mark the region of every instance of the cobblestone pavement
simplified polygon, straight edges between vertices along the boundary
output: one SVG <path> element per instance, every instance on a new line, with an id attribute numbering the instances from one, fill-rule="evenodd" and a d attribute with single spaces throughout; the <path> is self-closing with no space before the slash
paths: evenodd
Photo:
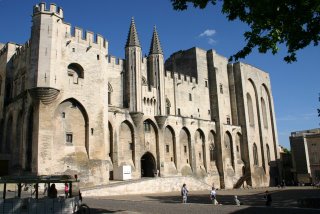
<path id="1" fill-rule="evenodd" d="M 92 213 L 119 213 L 123 214 L 136 213 L 172 214 L 181 213 L 257 213 L 261 214 L 266 213 L 270 213 L 274 214 L 281 213 L 281 214 L 288 213 L 320 213 L 320 209 L 306 209 L 298 208 L 297 199 L 305 197 L 320 197 L 320 189 L 315 189 L 307 187 L 289 187 L 281 189 L 275 188 L 270 188 L 231 190 L 217 190 L 217 199 L 222 205 L 213 206 L 209 198 L 209 192 L 203 191 L 192 191 L 189 195 L 187 204 L 181 204 L 181 197 L 179 192 L 139 195 L 134 195 L 102 197 L 88 197 L 83 200 L 91 209 Z M 265 201 L 263 197 L 264 193 L 267 189 L 272 195 L 273 202 L 271 207 L 264 207 Z M 233 198 L 236 194 L 240 200 L 244 205 L 238 206 L 233 205 Z"/>

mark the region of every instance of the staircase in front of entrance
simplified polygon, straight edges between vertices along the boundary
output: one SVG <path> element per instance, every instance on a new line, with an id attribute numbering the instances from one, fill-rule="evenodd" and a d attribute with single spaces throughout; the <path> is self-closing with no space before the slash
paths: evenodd
<path id="1" fill-rule="evenodd" d="M 180 191 L 183 184 L 187 184 L 187 188 L 191 191 L 207 190 L 209 191 L 212 187 L 201 180 L 194 177 L 174 176 L 176 177 L 169 177 L 143 178 L 138 180 L 120 181 L 114 181 L 110 184 L 101 186 L 97 186 L 90 188 L 85 188 L 81 190 L 83 196 L 110 196 L 117 195 L 140 194 L 158 193 L 169 192 Z"/>

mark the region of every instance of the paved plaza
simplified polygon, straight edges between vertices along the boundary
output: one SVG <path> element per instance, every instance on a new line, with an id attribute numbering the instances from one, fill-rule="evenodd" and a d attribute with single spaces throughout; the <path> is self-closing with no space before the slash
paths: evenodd
<path id="1" fill-rule="evenodd" d="M 243 189 L 233 190 L 217 190 L 217 199 L 222 205 L 213 206 L 209 198 L 209 191 L 190 192 L 187 204 L 181 204 L 181 197 L 179 192 L 164 193 L 158 194 L 135 195 L 104 197 L 96 197 L 84 198 L 84 202 L 91 208 L 91 213 L 153 213 L 155 214 L 198 213 L 270 213 L 274 214 L 279 213 L 320 213 L 320 209 L 309 209 L 299 208 L 297 202 L 298 198 L 311 197 L 320 197 L 320 189 L 315 189 L 311 187 L 287 187 L 282 189 L 274 188 Z M 264 191 L 268 190 L 272 195 L 273 202 L 271 207 L 265 207 Z M 245 205 L 237 206 L 233 205 L 233 198 L 236 194 L 240 200 Z"/>

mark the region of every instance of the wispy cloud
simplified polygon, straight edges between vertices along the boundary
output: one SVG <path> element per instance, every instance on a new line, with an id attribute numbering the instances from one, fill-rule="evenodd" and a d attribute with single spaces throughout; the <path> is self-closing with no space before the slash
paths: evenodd
<path id="1" fill-rule="evenodd" d="M 216 40 L 212 39 L 213 38 L 208 38 L 208 42 L 211 46 L 212 45 L 216 44 Z"/>
<path id="2" fill-rule="evenodd" d="M 198 36 L 200 37 L 210 37 L 216 34 L 216 30 L 212 29 L 207 29 Z"/>
<path id="3" fill-rule="evenodd" d="M 197 36 L 199 37 L 197 38 L 202 38 L 206 39 L 209 45 L 214 45 L 218 42 L 213 38 L 216 33 L 216 30 L 212 29 L 207 29 L 205 30 Z"/>

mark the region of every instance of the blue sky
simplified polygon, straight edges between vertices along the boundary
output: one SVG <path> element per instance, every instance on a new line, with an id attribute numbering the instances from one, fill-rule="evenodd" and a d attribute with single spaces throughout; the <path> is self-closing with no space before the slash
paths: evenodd
<path id="1" fill-rule="evenodd" d="M 156 24 L 165 58 L 176 51 L 190 48 L 196 46 L 207 50 L 214 49 L 221 55 L 228 57 L 240 49 L 244 44 L 243 33 L 248 27 L 240 22 L 228 22 L 224 15 L 219 11 L 219 6 L 211 6 L 203 10 L 191 8 L 187 11 L 179 12 L 173 10 L 169 0 L 93 0 L 87 1 L 69 0 L 41 1 L 43 2 L 54 3 L 63 8 L 65 21 L 82 28 L 102 35 L 109 41 L 109 53 L 124 59 L 124 48 L 131 18 L 134 16 L 139 37 L 144 54 L 148 54 L 153 28 Z M 280 46 L 280 53 L 276 55 L 254 52 L 248 57 L 242 61 L 264 70 L 270 74 L 278 132 L 279 144 L 289 148 L 289 132 L 319 127 L 320 120 L 317 116 L 317 109 L 320 105 L 318 98 L 320 91 L 319 85 L 320 73 L 318 65 L 319 55 L 319 47 L 310 46 L 298 53 L 298 62 L 289 65 L 282 60 L 285 55 L 284 48 Z M 10 41 L 23 44 L 30 36 L 31 18 L 33 5 L 40 2 L 35 0 L 0 0 L 0 42 L 5 43 Z"/>

